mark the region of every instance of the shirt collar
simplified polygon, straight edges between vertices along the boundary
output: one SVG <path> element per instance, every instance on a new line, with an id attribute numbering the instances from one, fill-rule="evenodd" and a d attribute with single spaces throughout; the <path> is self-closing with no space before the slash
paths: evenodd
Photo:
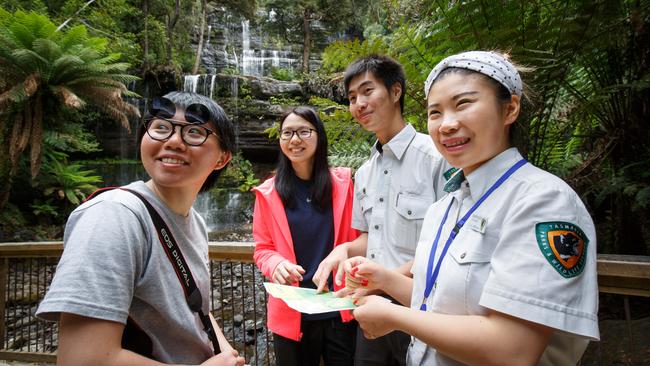
<path id="1" fill-rule="evenodd" d="M 506 150 L 497 155 L 482 165 L 473 172 L 466 176 L 467 182 L 469 183 L 470 195 L 475 203 L 493 183 L 497 181 L 502 174 L 518 161 L 523 158 L 517 149 L 513 147 Z"/>
<path id="2" fill-rule="evenodd" d="M 385 145 L 381 146 L 381 150 L 377 148 L 379 141 L 376 142 L 374 146 L 374 150 L 380 153 L 384 150 L 388 148 L 395 156 L 400 161 L 405 152 L 417 133 L 414 127 L 410 124 L 406 124 L 404 128 L 399 132 L 389 141 Z"/>

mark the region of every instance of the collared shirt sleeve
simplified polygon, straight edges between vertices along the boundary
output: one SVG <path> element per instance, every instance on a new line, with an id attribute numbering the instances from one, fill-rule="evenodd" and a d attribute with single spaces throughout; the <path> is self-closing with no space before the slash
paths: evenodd
<path id="1" fill-rule="evenodd" d="M 546 185 L 542 182 L 528 187 L 522 195 L 525 199 L 514 200 L 504 223 L 492 255 L 489 275 L 479 302 L 481 306 L 580 336 L 597 340 L 599 336 L 597 315 L 598 301 L 598 290 L 596 278 L 596 241 L 594 225 L 587 211 L 577 195 L 568 186 Z M 570 245 L 563 251 L 560 247 L 560 242 L 568 241 Z"/>

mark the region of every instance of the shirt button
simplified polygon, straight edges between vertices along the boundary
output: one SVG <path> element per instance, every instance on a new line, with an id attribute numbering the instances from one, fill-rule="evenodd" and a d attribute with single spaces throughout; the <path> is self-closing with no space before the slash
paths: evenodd
<path id="1" fill-rule="evenodd" d="M 375 259 L 373 258 L 375 258 L 375 254 L 371 254 L 371 258 Z"/>
<path id="2" fill-rule="evenodd" d="M 366 192 L 366 190 L 364 187 L 362 190 L 363 194 L 367 193 Z"/>
<path id="3" fill-rule="evenodd" d="M 379 229 L 379 225 L 375 225 L 374 227 L 377 231 Z"/>
<path id="4" fill-rule="evenodd" d="M 385 201 L 384 200 L 383 197 L 380 197 L 379 200 L 381 202 Z"/>
<path id="5" fill-rule="evenodd" d="M 388 174 L 388 170 L 384 170 L 384 174 Z"/>
<path id="6" fill-rule="evenodd" d="M 407 212 L 408 215 L 411 215 L 412 213 L 411 209 L 410 211 L 409 209 Z"/>
<path id="7" fill-rule="evenodd" d="M 466 253 L 462 253 L 460 256 L 461 259 L 464 259 L 466 257 Z"/>

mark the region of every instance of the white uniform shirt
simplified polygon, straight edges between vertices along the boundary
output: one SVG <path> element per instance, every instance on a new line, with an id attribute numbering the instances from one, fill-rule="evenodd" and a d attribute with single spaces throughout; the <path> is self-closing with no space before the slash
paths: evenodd
<path id="1" fill-rule="evenodd" d="M 426 300 L 427 310 L 443 314 L 472 315 L 485 315 L 490 309 L 556 329 L 540 360 L 539 365 L 576 365 L 590 340 L 599 340 L 597 312 L 598 300 L 595 229 L 591 218 L 578 196 L 565 182 L 551 174 L 527 163 L 518 170 L 485 200 L 467 221 L 452 243 L 442 263 L 437 280 L 430 295 Z M 516 149 L 512 148 L 498 155 L 471 173 L 459 189 L 432 205 L 426 215 L 412 270 L 414 279 L 411 308 L 419 309 L 423 301 L 429 256 L 435 236 L 445 211 L 451 202 L 450 212 L 441 234 L 433 263 L 435 267 L 450 232 L 458 219 L 463 216 L 495 181 L 522 157 Z M 407 359 L 407 365 L 461 365 L 413 337 Z"/>
<path id="2" fill-rule="evenodd" d="M 412 126 L 407 124 L 401 131 L 382 147 L 380 152 L 375 144 L 370 159 L 363 164 L 355 174 L 355 190 L 353 208 L 352 227 L 368 234 L 367 257 L 389 268 L 395 268 L 413 259 L 424 216 L 429 206 L 444 194 L 443 190 L 445 179 L 443 175 L 450 167 L 436 149 L 430 137 L 417 132 Z"/>

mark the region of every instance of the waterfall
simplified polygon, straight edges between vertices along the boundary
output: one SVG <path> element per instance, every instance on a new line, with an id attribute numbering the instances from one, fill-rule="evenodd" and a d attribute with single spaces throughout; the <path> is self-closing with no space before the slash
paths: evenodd
<path id="1" fill-rule="evenodd" d="M 204 218 L 210 232 L 229 230 L 240 228 L 242 224 L 248 221 L 252 212 L 253 196 L 249 193 L 243 193 L 235 191 L 223 191 L 219 192 L 208 192 L 200 194 L 192 207 Z"/>
<path id="2" fill-rule="evenodd" d="M 184 80 L 184 86 L 183 90 L 187 92 L 194 92 L 196 93 L 198 82 L 200 75 L 185 75 Z"/>
<path id="3" fill-rule="evenodd" d="M 250 50 L 250 35 L 249 24 L 249 20 L 245 20 L 243 21 L 242 22 L 242 46 L 244 51 L 246 51 Z"/>
<path id="4" fill-rule="evenodd" d="M 216 76 L 214 73 L 212 76 L 211 74 L 211 79 L 209 92 L 209 96 L 212 100 L 213 98 L 213 94 L 215 82 Z"/>
<path id="5" fill-rule="evenodd" d="M 260 50 L 251 49 L 250 43 L 251 43 L 250 25 L 247 19 L 242 22 L 242 65 L 241 70 L 243 75 L 262 76 L 267 76 L 270 72 L 272 68 L 284 68 L 293 69 L 298 59 L 293 56 L 291 51 L 269 50 L 264 49 Z"/>
<path id="6" fill-rule="evenodd" d="M 184 75 L 184 86 L 183 90 L 187 92 L 192 92 L 201 94 L 209 97 L 214 100 L 214 90 L 216 83 L 216 74 L 204 74 L 202 75 L 198 74 L 196 75 Z"/>

